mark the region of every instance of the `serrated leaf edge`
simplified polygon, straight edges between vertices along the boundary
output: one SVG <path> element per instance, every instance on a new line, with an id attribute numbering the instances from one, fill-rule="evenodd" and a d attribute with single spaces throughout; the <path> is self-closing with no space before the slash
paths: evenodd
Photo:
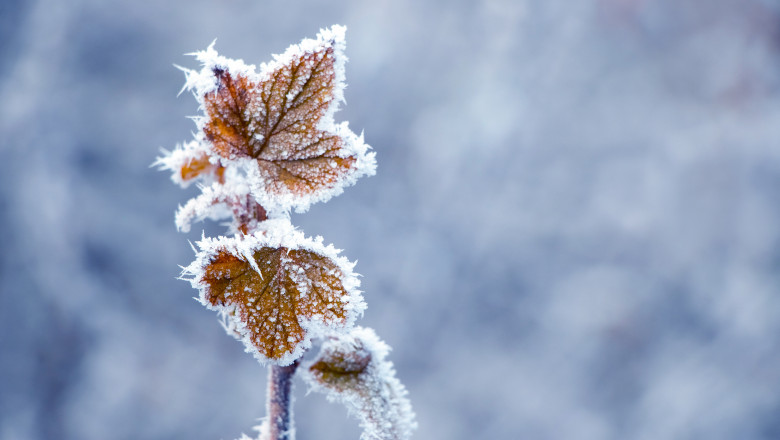
<path id="1" fill-rule="evenodd" d="M 351 186 L 361 177 L 374 175 L 376 171 L 376 163 L 375 154 L 365 142 L 362 134 L 358 136 L 350 130 L 347 122 L 335 123 L 334 115 L 345 101 L 344 97 L 345 81 L 345 65 L 347 58 L 344 52 L 346 45 L 345 38 L 346 26 L 335 25 L 320 31 L 315 39 L 304 39 L 298 44 L 293 44 L 282 54 L 274 55 L 271 62 L 261 64 L 259 74 L 254 65 L 247 65 L 241 60 L 235 60 L 219 55 L 214 48 L 214 42 L 205 50 L 192 53 L 202 65 L 201 71 L 185 69 L 185 88 L 192 92 L 199 104 L 201 115 L 193 118 L 198 130 L 199 143 L 206 143 L 201 134 L 209 120 L 205 105 L 205 96 L 216 89 L 218 83 L 215 79 L 212 69 L 217 68 L 229 71 L 233 75 L 243 75 L 254 83 L 270 80 L 275 70 L 284 67 L 302 54 L 330 47 L 334 48 L 334 67 L 335 79 L 333 89 L 333 100 L 317 124 L 318 130 L 334 133 L 344 140 L 339 157 L 354 157 L 356 161 L 345 176 L 332 186 L 318 191 L 314 194 L 302 196 L 287 190 L 281 193 L 269 193 L 257 160 L 241 157 L 230 159 L 222 157 L 222 162 L 241 169 L 250 182 L 252 194 L 260 205 L 266 209 L 271 217 L 279 217 L 292 210 L 301 213 L 306 212 L 312 204 L 326 201 L 341 194 L 345 188 Z M 216 153 L 209 148 L 209 155 L 216 157 Z"/>
<path id="2" fill-rule="evenodd" d="M 355 322 L 364 312 L 366 305 L 359 288 L 360 284 L 359 274 L 353 271 L 355 264 L 338 253 L 342 252 L 331 245 L 324 245 L 321 237 L 309 238 L 292 226 L 287 218 L 265 220 L 261 223 L 261 227 L 251 235 L 240 235 L 232 237 L 203 238 L 195 244 L 199 250 L 193 263 L 183 269 L 182 278 L 189 281 L 193 287 L 199 290 L 199 302 L 209 309 L 219 312 L 227 331 L 244 343 L 245 351 L 250 353 L 263 364 L 269 363 L 282 366 L 290 364 L 301 356 L 312 344 L 312 339 L 331 334 L 346 333 L 353 327 Z M 325 324 L 316 318 L 312 319 L 301 318 L 299 322 L 305 333 L 304 338 L 293 351 L 279 359 L 269 359 L 253 345 L 245 323 L 233 317 L 234 306 L 213 306 L 206 298 L 208 285 L 202 281 L 205 269 L 219 252 L 227 252 L 235 256 L 246 260 L 258 273 L 262 273 L 253 257 L 254 251 L 264 247 L 297 249 L 309 251 L 332 260 L 343 274 L 341 282 L 347 296 L 344 300 L 345 319 L 343 324 Z"/>

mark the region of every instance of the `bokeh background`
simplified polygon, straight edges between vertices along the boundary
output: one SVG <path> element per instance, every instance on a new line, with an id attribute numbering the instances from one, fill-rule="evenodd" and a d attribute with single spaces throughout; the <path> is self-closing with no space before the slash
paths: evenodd
<path id="1" fill-rule="evenodd" d="M 322 235 L 358 264 L 369 309 L 362 320 L 390 344 L 399 377 L 407 385 L 419 422 L 416 439 L 780 439 L 780 2 L 773 0 L 543 0 L 429 1 L 105 0 L 3 0 L 0 4 L 0 439 L 235 439 L 263 417 L 266 371 L 218 326 L 216 316 L 191 298 L 197 293 L 175 276 L 194 258 L 188 241 L 223 232 L 223 227 L 205 222 L 186 235 L 175 232 L 172 213 L 197 190 L 181 190 L 150 166 L 159 152 L 191 138 L 195 99 L 179 92 L 184 76 L 171 64 L 198 67 L 185 53 L 205 48 L 215 37 L 220 53 L 257 64 L 332 23 L 347 24 L 347 105 L 336 116 L 364 134 L 378 154 L 378 174 L 292 220 L 310 235 Z M 299 439 L 357 439 L 361 431 L 343 409 L 297 384 L 295 408 Z"/>

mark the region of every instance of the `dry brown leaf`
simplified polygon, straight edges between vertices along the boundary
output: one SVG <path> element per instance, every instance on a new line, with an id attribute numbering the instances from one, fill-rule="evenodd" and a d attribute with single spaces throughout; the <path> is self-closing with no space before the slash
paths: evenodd
<path id="1" fill-rule="evenodd" d="M 334 47 L 326 45 L 315 51 L 310 51 L 294 56 L 289 63 L 276 68 L 262 81 L 254 82 L 246 76 L 216 67 L 212 70 L 218 82 L 217 88 L 206 94 L 203 100 L 208 119 L 203 126 L 204 134 L 219 155 L 225 158 L 252 158 L 256 160 L 267 191 L 275 194 L 288 193 L 306 195 L 334 186 L 347 176 L 356 163 L 356 158 L 343 152 L 344 139 L 336 133 L 318 129 L 318 124 L 335 98 L 333 89 L 336 84 L 335 53 Z"/>
<path id="2" fill-rule="evenodd" d="M 297 249 L 263 247 L 253 252 L 254 263 L 225 251 L 219 252 L 204 269 L 201 281 L 206 286 L 204 298 L 211 306 L 229 307 L 245 328 L 249 341 L 265 358 L 277 361 L 289 357 L 306 337 L 308 322 L 314 319 L 327 323 L 346 323 L 347 317 L 344 299 L 347 293 L 342 281 L 343 273 L 335 263 L 328 258 L 307 250 Z"/>

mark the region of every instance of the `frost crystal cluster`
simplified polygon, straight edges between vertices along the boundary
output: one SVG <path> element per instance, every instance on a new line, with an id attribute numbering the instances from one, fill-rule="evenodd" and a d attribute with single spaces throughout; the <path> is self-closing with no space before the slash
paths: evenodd
<path id="1" fill-rule="evenodd" d="M 196 260 L 184 269 L 184 276 L 200 293 L 199 302 L 220 314 L 225 329 L 242 342 L 261 363 L 272 365 L 272 382 L 269 386 L 269 412 L 274 416 L 260 430 L 260 439 L 293 439 L 295 430 L 285 407 L 290 401 L 286 393 L 272 387 L 273 383 L 288 383 L 306 349 L 321 341 L 321 352 L 302 375 L 313 390 L 326 392 L 331 400 L 343 402 L 360 420 L 365 430 L 362 439 L 408 439 L 416 423 L 404 388 L 396 378 L 391 362 L 384 360 L 389 349 L 372 331 L 353 325 L 365 308 L 354 266 L 331 245 L 324 245 L 321 237 L 309 238 L 290 224 L 289 211 L 305 212 L 311 204 L 335 197 L 360 177 L 375 174 L 375 155 L 361 137 L 351 131 L 346 122 L 336 123 L 333 115 L 344 101 L 345 27 L 335 26 L 321 31 L 316 39 L 306 39 L 258 67 L 218 55 L 213 46 L 193 54 L 203 67 L 199 70 L 182 69 L 186 76 L 185 88 L 194 94 L 203 113 L 194 119 L 197 125 L 195 138 L 158 158 L 156 165 L 173 172 L 172 180 L 184 187 L 196 181 L 202 193 L 177 209 L 176 228 L 187 233 L 193 222 L 205 219 L 228 220 L 229 235 L 199 240 Z"/>

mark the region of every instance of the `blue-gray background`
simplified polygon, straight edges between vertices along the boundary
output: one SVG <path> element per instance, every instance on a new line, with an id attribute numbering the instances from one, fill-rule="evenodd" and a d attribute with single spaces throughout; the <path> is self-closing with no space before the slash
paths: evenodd
<path id="1" fill-rule="evenodd" d="M 182 0 L 176 1 L 2 0 L 0 12 L 0 439 L 234 439 L 264 414 L 265 370 L 219 327 L 215 316 L 190 298 L 197 293 L 175 276 L 194 257 L 188 242 L 201 236 L 200 224 L 187 236 L 174 231 L 173 213 L 196 189 L 182 191 L 149 165 L 160 150 L 190 138 L 197 104 L 189 94 L 176 97 L 184 78 L 171 64 L 198 67 L 185 53 L 204 48 L 215 38 L 223 54 L 257 64 L 333 22 L 348 25 L 347 104 L 339 114 L 377 150 L 379 173 L 294 220 L 308 235 L 322 235 L 358 263 L 369 308 L 363 320 L 391 345 L 398 374 L 409 389 L 419 422 L 418 439 L 779 439 L 780 430 L 780 6 L 773 0 L 627 0 L 349 1 Z M 296 411 L 299 439 L 358 439 L 359 429 L 340 407 L 298 385 Z M 206 234 L 217 235 L 223 228 L 204 223 Z"/>

